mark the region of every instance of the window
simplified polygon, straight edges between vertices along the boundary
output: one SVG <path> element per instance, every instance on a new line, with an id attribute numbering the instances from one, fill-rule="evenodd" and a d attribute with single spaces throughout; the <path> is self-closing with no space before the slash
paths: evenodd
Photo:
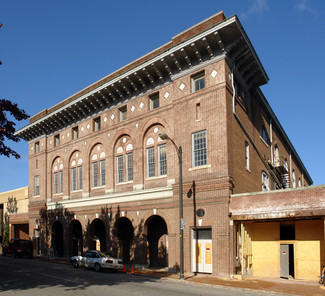
<path id="1" fill-rule="evenodd" d="M 77 166 L 79 167 L 75 167 L 71 168 L 71 191 L 81 190 L 82 188 L 82 166 Z"/>
<path id="2" fill-rule="evenodd" d="M 53 177 L 53 190 L 54 194 L 59 194 L 63 192 L 63 172 L 61 171 L 57 172 L 54 172 Z"/>
<path id="3" fill-rule="evenodd" d="M 77 171 L 78 169 L 78 190 L 82 190 L 82 166 L 78 166 Z"/>
<path id="4" fill-rule="evenodd" d="M 119 183 L 123 182 L 123 155 L 119 155 L 121 156 L 117 156 L 117 183 Z"/>
<path id="5" fill-rule="evenodd" d="M 203 72 L 200 73 L 192 77 L 192 92 L 195 92 L 200 90 L 204 88 L 205 88 L 205 73 Z"/>
<path id="6" fill-rule="evenodd" d="M 292 170 L 292 188 L 296 188 L 296 181 L 295 170 Z"/>
<path id="7" fill-rule="evenodd" d="M 301 179 L 299 177 L 298 182 L 298 187 L 301 187 Z"/>
<path id="8" fill-rule="evenodd" d="M 158 146 L 158 155 L 159 159 L 158 160 L 158 174 L 159 176 L 166 175 L 167 173 L 167 163 L 166 148 L 166 144 Z"/>
<path id="9" fill-rule="evenodd" d="M 119 107 L 120 117 L 120 122 L 125 121 L 127 118 L 127 107 L 126 105 L 124 106 L 120 108 Z"/>
<path id="10" fill-rule="evenodd" d="M 106 182 L 105 181 L 106 171 L 105 164 L 105 160 L 100 160 L 100 186 L 104 186 Z"/>
<path id="11" fill-rule="evenodd" d="M 147 148 L 147 177 L 154 177 L 155 175 L 155 162 L 154 147 L 149 147 L 151 148 Z"/>
<path id="12" fill-rule="evenodd" d="M 130 153 L 126 154 L 126 181 L 132 181 L 133 179 L 133 153 Z"/>
<path id="13" fill-rule="evenodd" d="M 263 124 L 260 128 L 260 137 L 266 142 L 264 143 L 268 143 L 268 137 L 265 126 Z"/>
<path id="14" fill-rule="evenodd" d="M 55 146 L 59 146 L 60 144 L 60 135 L 58 134 L 54 136 L 54 144 Z"/>
<path id="15" fill-rule="evenodd" d="M 274 150 L 274 166 L 277 167 L 280 165 L 279 149 L 277 145 L 275 145 Z"/>
<path id="16" fill-rule="evenodd" d="M 96 117 L 98 118 L 93 119 L 93 131 L 99 131 L 100 129 L 100 117 Z"/>
<path id="17" fill-rule="evenodd" d="M 34 196 L 39 196 L 39 176 L 35 176 L 34 179 Z"/>
<path id="18" fill-rule="evenodd" d="M 77 168 L 75 167 L 73 168 L 71 168 L 71 191 L 73 191 L 77 190 Z"/>
<path id="19" fill-rule="evenodd" d="M 249 145 L 247 141 L 245 141 L 245 165 L 246 169 L 250 170 L 248 169 L 250 169 L 250 165 L 249 152 Z"/>
<path id="20" fill-rule="evenodd" d="M 269 178 L 268 174 L 264 171 L 263 170 L 261 174 L 262 182 L 262 191 L 269 191 Z"/>
<path id="21" fill-rule="evenodd" d="M 72 130 L 73 138 L 74 140 L 78 138 L 78 127 L 74 127 Z"/>
<path id="22" fill-rule="evenodd" d="M 150 96 L 149 95 L 150 103 L 150 110 L 153 110 L 159 107 L 159 92 L 158 92 L 154 94 Z"/>
<path id="23" fill-rule="evenodd" d="M 105 160 L 101 160 L 98 162 L 93 162 L 92 165 L 92 187 L 97 187 L 106 185 L 105 184 L 105 177 L 106 173 L 105 166 Z"/>
<path id="24" fill-rule="evenodd" d="M 295 240 L 295 224 L 291 223 L 280 223 L 280 240 Z"/>
<path id="25" fill-rule="evenodd" d="M 192 139 L 193 159 L 193 163 L 194 167 L 202 166 L 207 164 L 207 152 L 206 135 L 206 131 L 201 131 L 196 133 L 192 134 Z"/>
<path id="26" fill-rule="evenodd" d="M 100 186 L 98 184 L 98 162 L 94 162 L 93 164 L 92 162 L 92 187 L 96 187 Z"/>
<path id="27" fill-rule="evenodd" d="M 196 119 L 197 121 L 201 120 L 201 107 L 200 103 L 197 103 L 196 106 Z"/>
<path id="28" fill-rule="evenodd" d="M 40 151 L 40 147 L 39 142 L 36 142 L 35 145 L 35 151 L 36 153 Z"/>
<path id="29" fill-rule="evenodd" d="M 284 161 L 284 166 L 286 170 L 286 172 L 290 171 L 288 169 L 288 162 L 286 157 Z"/>

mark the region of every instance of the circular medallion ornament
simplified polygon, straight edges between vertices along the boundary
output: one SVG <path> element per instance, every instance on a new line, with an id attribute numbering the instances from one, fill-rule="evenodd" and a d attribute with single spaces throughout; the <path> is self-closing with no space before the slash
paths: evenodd
<path id="1" fill-rule="evenodd" d="M 196 213 L 198 217 L 203 217 L 205 215 L 205 211 L 202 209 L 198 209 Z"/>

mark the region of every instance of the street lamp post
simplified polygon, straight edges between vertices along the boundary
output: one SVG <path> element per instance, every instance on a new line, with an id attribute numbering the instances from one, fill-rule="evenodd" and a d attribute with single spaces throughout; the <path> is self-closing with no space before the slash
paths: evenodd
<path id="1" fill-rule="evenodd" d="M 159 137 L 163 140 L 170 140 L 173 144 L 177 152 L 179 164 L 179 215 L 180 247 L 180 274 L 179 279 L 182 280 L 184 279 L 184 253 L 183 236 L 183 232 L 185 227 L 185 223 L 183 219 L 183 193 L 182 166 L 182 148 L 181 146 L 177 146 L 173 140 L 165 133 L 161 132 L 163 133 L 159 133 Z"/>

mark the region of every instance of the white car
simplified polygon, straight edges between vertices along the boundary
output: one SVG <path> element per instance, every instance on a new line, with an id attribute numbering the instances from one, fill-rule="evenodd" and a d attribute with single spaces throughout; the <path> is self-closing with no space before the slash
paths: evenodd
<path id="1" fill-rule="evenodd" d="M 80 267 L 93 268 L 98 272 L 102 269 L 108 269 L 114 272 L 116 272 L 123 269 L 123 260 L 114 258 L 102 252 L 94 250 L 90 250 L 86 252 L 85 252 L 83 256 L 74 256 L 70 258 L 70 262 L 71 262 L 73 267 L 76 268 Z"/>

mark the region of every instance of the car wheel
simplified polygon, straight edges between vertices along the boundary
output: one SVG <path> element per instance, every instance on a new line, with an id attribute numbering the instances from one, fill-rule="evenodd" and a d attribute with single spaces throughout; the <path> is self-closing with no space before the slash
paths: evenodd
<path id="1" fill-rule="evenodd" d="M 78 268 L 79 266 L 77 259 L 76 261 L 75 259 L 72 263 L 73 268 Z"/>
<path id="2" fill-rule="evenodd" d="M 100 264 L 96 263 L 94 267 L 95 267 L 95 271 L 98 272 L 101 270 Z"/>

